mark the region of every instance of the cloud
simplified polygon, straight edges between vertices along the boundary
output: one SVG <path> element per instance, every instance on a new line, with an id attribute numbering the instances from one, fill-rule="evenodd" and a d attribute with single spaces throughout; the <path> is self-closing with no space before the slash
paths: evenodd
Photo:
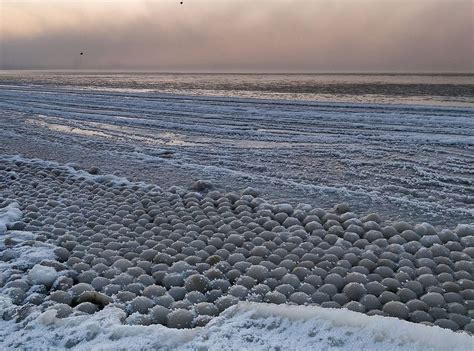
<path id="1" fill-rule="evenodd" d="M 473 41 L 472 4 L 470 0 L 216 0 L 186 0 L 184 6 L 173 0 L 139 1 L 129 0 L 120 2 L 98 2 L 81 1 L 67 4 L 62 2 L 4 2 L 0 19 L 0 68 L 99 69 L 150 69 L 174 71 L 224 71 L 228 70 L 261 71 L 473 71 Z M 80 51 L 86 52 L 84 56 L 78 57 Z"/>

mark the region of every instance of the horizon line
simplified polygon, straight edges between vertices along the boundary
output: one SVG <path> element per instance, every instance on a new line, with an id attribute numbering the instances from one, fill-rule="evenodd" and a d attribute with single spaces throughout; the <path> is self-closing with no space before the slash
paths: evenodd
<path id="1" fill-rule="evenodd" d="M 145 69 L 123 69 L 119 68 L 103 69 L 69 69 L 63 68 L 57 69 L 35 68 L 0 68 L 0 72 L 72 72 L 107 72 L 111 73 L 116 72 L 150 73 L 165 74 L 263 74 L 276 75 L 280 74 L 307 75 L 347 75 L 351 74 L 378 75 L 445 75 L 474 75 L 474 71 L 354 71 L 282 71 L 273 71 L 233 70 L 223 71 L 201 70 L 169 70 Z"/>

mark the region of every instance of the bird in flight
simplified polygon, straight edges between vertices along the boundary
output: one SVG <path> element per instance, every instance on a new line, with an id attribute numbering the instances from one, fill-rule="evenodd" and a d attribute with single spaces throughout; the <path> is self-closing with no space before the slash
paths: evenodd
<path id="1" fill-rule="evenodd" d="M 81 57 L 83 54 L 83 52 L 80 52 Z"/>

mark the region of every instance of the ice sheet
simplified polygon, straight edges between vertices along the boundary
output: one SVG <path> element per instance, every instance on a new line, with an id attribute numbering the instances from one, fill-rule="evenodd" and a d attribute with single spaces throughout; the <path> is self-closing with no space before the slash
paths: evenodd
<path id="1" fill-rule="evenodd" d="M 150 182 L 163 187 L 178 185 L 189 187 L 195 179 L 209 179 L 217 188 L 242 189 L 250 185 L 260 189 L 266 198 L 277 201 L 303 202 L 320 207 L 331 207 L 337 203 L 346 202 L 358 213 L 378 212 L 390 219 L 405 219 L 442 225 L 474 222 L 474 199 L 470 190 L 474 184 L 474 112 L 472 108 L 335 103 L 181 96 L 146 93 L 122 93 L 90 90 L 86 92 L 72 89 L 23 86 L 0 89 L 0 117 L 5 128 L 0 131 L 1 148 L 10 154 L 19 153 L 28 157 L 48 158 L 64 163 L 72 161 L 85 167 L 92 164 L 109 173 Z"/>

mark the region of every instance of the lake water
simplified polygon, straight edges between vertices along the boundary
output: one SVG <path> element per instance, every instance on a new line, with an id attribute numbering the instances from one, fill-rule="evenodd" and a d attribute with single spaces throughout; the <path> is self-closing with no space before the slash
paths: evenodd
<path id="1" fill-rule="evenodd" d="M 29 85 L 94 90 L 141 93 L 163 93 L 198 96 L 216 96 L 267 99 L 296 100 L 328 102 L 435 105 L 454 106 L 474 106 L 474 74 L 421 74 L 417 75 L 403 74 L 206 74 L 139 72 L 70 71 L 66 72 L 50 71 L 1 71 L 0 76 L 0 85 Z"/>

